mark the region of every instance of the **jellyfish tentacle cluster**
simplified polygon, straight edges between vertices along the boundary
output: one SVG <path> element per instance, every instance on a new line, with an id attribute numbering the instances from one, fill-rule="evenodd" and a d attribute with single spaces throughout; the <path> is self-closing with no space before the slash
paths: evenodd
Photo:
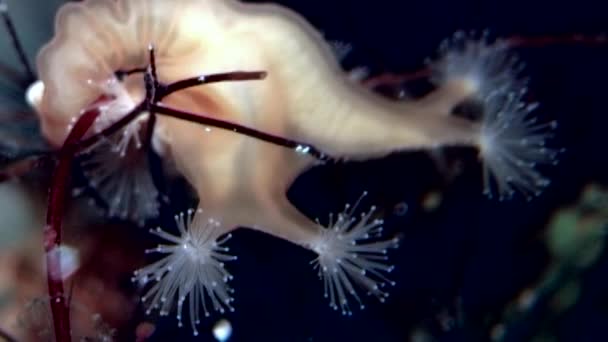
<path id="1" fill-rule="evenodd" d="M 524 105 L 508 58 L 495 65 L 493 59 L 506 51 L 482 42 L 468 42 L 464 49 L 445 49 L 434 65 L 437 88 L 418 100 L 394 101 L 376 94 L 354 81 L 340 66 L 329 44 L 301 16 L 281 6 L 270 4 L 247 4 L 234 0 L 88 0 L 64 5 L 57 14 L 55 36 L 40 52 L 37 61 L 44 92 L 37 106 L 43 133 L 52 144 L 61 145 L 72 122 L 84 108 L 103 98 L 103 109 L 97 129 L 103 129 L 124 117 L 134 106 L 146 100 L 146 73 L 117 71 L 146 69 L 150 62 L 148 46 L 153 43 L 156 54 L 154 64 L 155 77 L 165 84 L 205 74 L 245 70 L 264 70 L 268 75 L 263 81 L 218 83 L 184 89 L 166 96 L 159 105 L 194 113 L 199 113 L 314 146 L 333 158 L 359 160 L 381 157 L 396 152 L 434 148 L 438 146 L 469 146 L 477 148 L 501 196 L 517 191 L 533 194 L 548 182 L 534 169 L 535 162 L 552 160 L 554 156 L 544 145 L 546 127 L 529 118 L 533 109 Z M 381 222 L 373 220 L 369 213 L 357 218 L 348 209 L 327 227 L 302 214 L 285 195 L 295 178 L 318 162 L 301 146 L 294 150 L 211 125 L 201 125 L 173 117 L 158 115 L 152 130 L 153 148 L 166 162 L 171 162 L 198 193 L 200 209 L 222 225 L 214 225 L 214 239 L 205 240 L 204 247 L 212 251 L 220 236 L 241 227 L 253 228 L 309 249 L 319 256 L 313 263 L 318 269 L 332 306 L 349 315 L 348 296 L 360 301 L 357 286 L 382 299 L 386 297 L 381 285 L 392 283 L 386 275 L 392 269 L 383 255 L 397 243 L 394 238 L 379 235 Z M 186 290 L 195 290 L 197 285 L 162 283 L 187 279 L 169 274 L 180 270 L 163 266 L 158 268 L 139 270 L 135 278 L 147 280 L 142 274 L 154 273 L 159 283 L 151 291 L 157 295 L 165 290 L 180 291 L 178 303 L 180 313 Z M 484 113 L 478 121 L 452 114 L 457 106 L 473 98 L 483 102 Z M 138 135 L 139 123 L 151 116 L 144 113 L 128 126 L 123 143 L 129 145 Z M 157 231 L 162 238 L 183 245 L 191 230 L 183 229 L 181 238 Z M 160 250 L 181 259 L 179 247 Z M 207 289 L 209 278 L 190 280 Z M 199 303 L 190 303 L 191 310 L 198 311 Z M 105 87 L 90 84 L 112 84 L 111 92 Z M 210 225 L 201 225 L 194 230 L 208 230 Z M 201 290 L 195 302 L 207 295 Z M 157 297 L 154 304 L 165 307 Z"/>
<path id="2" fill-rule="evenodd" d="M 440 58 L 430 63 L 433 81 L 439 85 L 454 79 L 466 82 L 473 92 L 469 100 L 481 107 L 481 129 L 478 139 L 479 153 L 484 165 L 484 194 L 501 199 L 509 198 L 518 192 L 529 199 L 540 193 L 551 182 L 536 169 L 538 165 L 555 163 L 563 149 L 548 147 L 547 142 L 557 127 L 557 121 L 540 122 L 534 114 L 539 103 L 526 103 L 528 80 L 522 76 L 524 65 L 510 49 L 506 41 L 502 40 L 490 41 L 486 34 L 476 40 L 472 39 L 471 34 L 460 31 L 442 43 L 439 49 Z"/>
<path id="3" fill-rule="evenodd" d="M 210 316 L 210 309 L 223 313 L 227 310 L 233 311 L 231 295 L 233 291 L 227 284 L 233 277 L 225 268 L 225 262 L 235 260 L 236 257 L 229 255 L 229 249 L 223 245 L 229 239 L 231 235 L 222 236 L 221 223 L 208 215 L 200 208 L 196 210 L 191 209 L 184 213 L 176 215 L 175 219 L 180 235 L 176 236 L 166 232 L 159 227 L 150 231 L 171 244 L 167 245 L 162 244 L 146 252 L 163 254 L 167 256 L 135 272 L 133 281 L 145 286 L 151 282 L 155 283 L 142 298 L 143 302 L 148 304 L 148 315 L 154 309 L 158 309 L 161 315 L 168 315 L 177 297 L 177 317 L 179 326 L 182 326 L 182 316 L 183 306 L 187 299 L 190 320 L 194 335 L 198 335 L 197 325 L 200 323 L 199 308 L 201 304 L 206 317 Z"/>

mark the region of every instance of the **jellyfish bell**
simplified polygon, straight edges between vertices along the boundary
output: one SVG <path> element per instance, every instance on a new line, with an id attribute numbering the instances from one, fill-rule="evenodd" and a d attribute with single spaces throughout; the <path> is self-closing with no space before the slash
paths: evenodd
<path id="1" fill-rule="evenodd" d="M 480 149 L 482 158 L 497 166 L 487 170 L 502 178 L 536 180 L 534 172 L 515 178 L 505 172 L 516 172 L 531 165 L 527 160 L 511 162 L 514 153 L 527 158 L 537 157 L 529 149 L 537 149 L 545 136 L 536 132 L 538 126 L 528 121 L 528 109 L 523 110 L 518 95 L 517 82 L 511 82 L 509 64 L 481 69 L 472 83 L 470 68 L 461 68 L 462 64 L 487 66 L 487 57 L 503 51 L 495 47 L 476 44 L 472 50 L 456 51 L 438 65 L 439 82 L 436 89 L 420 99 L 399 101 L 384 98 L 358 83 L 342 70 L 330 46 L 319 33 L 299 15 L 278 5 L 241 3 L 235 0 L 87 0 L 65 4 L 57 14 L 55 36 L 40 52 L 37 62 L 44 87 L 38 108 L 43 134 L 56 146 L 63 144 L 72 123 L 83 109 L 94 103 L 101 113 L 95 129 L 99 131 L 123 118 L 146 99 L 150 90 L 159 91 L 165 85 L 194 77 L 204 81 L 206 75 L 243 70 L 262 70 L 268 74 L 264 81 L 211 83 L 174 92 L 151 107 L 143 107 L 139 116 L 126 127 L 127 145 L 138 142 L 139 125 L 145 126 L 149 118 L 157 117 L 152 136 L 155 150 L 166 160 L 171 160 L 200 197 L 198 206 L 222 222 L 218 235 L 243 227 L 255 229 L 312 250 L 319 256 L 317 264 L 329 293 L 355 292 L 354 286 L 359 285 L 384 299 L 384 292 L 373 291 L 386 278 L 374 279 L 364 276 L 367 271 L 377 275 L 392 269 L 382 255 L 396 240 L 380 236 L 379 222 L 366 215 L 356 216 L 350 210 L 338 216 L 337 222 L 326 227 L 306 216 L 287 199 L 286 193 L 297 176 L 316 163 L 308 146 L 313 146 L 334 158 L 362 160 L 382 157 L 394 152 L 425 149 L 448 145 L 470 146 Z M 455 106 L 480 94 L 495 115 L 483 115 L 482 122 L 452 115 Z M 275 137 L 306 143 L 290 149 L 228 129 L 237 124 Z M 152 116 L 145 110 L 152 108 L 160 114 L 178 111 L 194 116 L 218 118 L 234 125 L 212 127 L 169 116 Z M 501 83 L 501 101 L 489 102 L 482 86 L 488 79 Z M 513 145 L 513 139 L 533 133 L 533 144 Z M 153 67 L 158 84 L 146 89 L 148 67 Z M 334 307 L 350 313 L 344 297 L 332 301 Z M 504 123 L 509 121 L 505 116 L 518 118 L 517 135 Z M 355 285 L 346 276 L 358 274 Z M 153 65 L 150 53 L 151 45 L 155 54 Z M 510 189 L 510 183 L 499 183 L 503 188 Z M 182 279 L 180 274 L 169 274 L 177 280 Z"/>

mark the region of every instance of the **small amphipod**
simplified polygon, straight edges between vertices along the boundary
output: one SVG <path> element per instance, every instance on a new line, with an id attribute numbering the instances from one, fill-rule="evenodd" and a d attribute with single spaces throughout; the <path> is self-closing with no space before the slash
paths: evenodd
<path id="1" fill-rule="evenodd" d="M 264 70 L 268 76 L 262 81 L 206 84 L 170 94 L 159 106 L 217 118 L 312 146 L 332 157 L 359 160 L 381 157 L 399 151 L 433 148 L 444 144 L 477 147 L 502 196 L 518 188 L 528 193 L 543 185 L 536 173 L 527 172 L 532 157 L 549 152 L 540 150 L 543 136 L 536 125 L 525 120 L 530 111 L 521 107 L 518 85 L 507 64 L 497 66 L 487 62 L 504 51 L 491 45 L 455 52 L 448 51 L 437 65 L 438 84 L 435 90 L 419 100 L 397 102 L 381 97 L 355 82 L 340 68 L 330 47 L 318 32 L 299 15 L 281 6 L 269 4 L 247 4 L 232 0 L 86 0 L 64 5 L 57 15 L 55 38 L 40 51 L 37 61 L 45 91 L 38 109 L 44 135 L 57 146 L 66 138 L 70 123 L 85 108 L 92 104 L 104 106 L 98 129 L 111 125 L 144 100 L 144 71 L 150 63 L 148 46 L 154 46 L 156 57 L 154 66 L 160 82 L 165 84 L 191 77 L 238 70 Z M 373 209 L 359 217 L 349 205 L 327 228 L 305 216 L 287 200 L 286 192 L 295 178 L 315 163 L 304 145 L 292 150 L 225 129 L 201 126 L 185 120 L 159 115 L 152 133 L 153 148 L 166 160 L 172 162 L 199 194 L 199 208 L 221 225 L 214 225 L 213 238 L 220 242 L 204 240 L 207 253 L 224 240 L 221 236 L 239 227 L 248 227 L 285 239 L 315 252 L 319 257 L 313 262 L 323 280 L 330 305 L 346 314 L 351 314 L 348 304 L 350 296 L 360 302 L 357 292 L 360 288 L 384 300 L 385 293 L 381 285 L 392 283 L 386 276 L 391 269 L 383 255 L 396 244 L 396 239 L 380 236 L 382 222 L 373 217 Z M 151 274 L 159 283 L 152 288 L 153 301 L 165 311 L 167 306 L 158 302 L 178 298 L 179 312 L 192 284 L 162 285 L 164 281 L 193 281 L 190 277 L 169 274 L 180 270 L 167 268 L 182 254 L 170 254 L 166 262 L 138 272 L 136 277 L 145 284 Z M 487 105 L 481 122 L 452 115 L 452 111 L 465 100 L 479 97 Z M 189 230 L 183 229 L 181 237 L 168 235 L 159 230 L 155 233 L 179 245 L 195 248 Z M 515 120 L 518 138 L 532 134 L 528 144 L 517 145 L 510 136 L 509 115 Z M 207 273 L 201 264 L 188 264 L 191 271 L 203 276 Z M 499 92 L 484 92 L 487 79 L 499 86 Z M 143 112 L 132 124 L 145 124 L 149 113 Z M 200 287 L 206 288 L 210 279 L 198 279 Z M 181 253 L 178 247 L 159 252 Z M 198 302 L 188 306 L 194 311 L 199 307 Z M 459 62 L 473 67 L 459 68 Z M 194 231 L 208 228 L 194 225 Z M 222 294 L 220 299 L 227 303 L 228 297 Z M 196 294 L 191 300 L 202 300 Z"/>

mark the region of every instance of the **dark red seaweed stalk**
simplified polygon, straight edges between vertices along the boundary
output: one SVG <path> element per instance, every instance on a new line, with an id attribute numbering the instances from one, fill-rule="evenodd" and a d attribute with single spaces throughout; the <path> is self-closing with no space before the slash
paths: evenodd
<path id="1" fill-rule="evenodd" d="M 58 153 L 58 160 L 53 174 L 49 193 L 46 223 L 43 234 L 44 247 L 46 255 L 46 261 L 49 296 L 56 340 L 60 342 L 66 342 L 71 341 L 69 306 L 64 290 L 60 258 L 60 250 L 62 226 L 62 219 L 64 214 L 66 198 L 66 193 L 69 188 L 71 165 L 78 148 L 78 143 L 87 132 L 100 113 L 97 109 L 92 109 L 83 113 L 78 119 Z"/>

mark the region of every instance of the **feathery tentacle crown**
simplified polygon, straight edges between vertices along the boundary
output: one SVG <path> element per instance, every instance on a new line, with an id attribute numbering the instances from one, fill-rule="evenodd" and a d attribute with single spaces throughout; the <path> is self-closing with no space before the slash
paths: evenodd
<path id="1" fill-rule="evenodd" d="M 333 213 L 330 217 L 328 226 L 319 237 L 310 243 L 310 247 L 319 256 L 311 262 L 317 271 L 324 284 L 324 296 L 329 299 L 331 309 L 340 310 L 343 315 L 352 315 L 349 303 L 349 296 L 356 300 L 362 310 L 364 305 L 359 295 L 360 290 L 366 290 L 368 295 L 373 295 L 383 302 L 389 296 L 385 289 L 386 285 L 396 285 L 387 277 L 394 267 L 388 263 L 387 250 L 398 246 L 398 238 L 386 239 L 382 236 L 383 223 L 382 219 L 372 219 L 376 207 L 371 208 L 367 213 L 362 213 L 359 218 L 354 215 L 361 201 L 367 193 L 366 191 L 353 206 L 346 204 L 343 212 L 337 214 L 335 221 Z"/>
<path id="2" fill-rule="evenodd" d="M 155 282 L 141 299 L 147 306 L 147 313 L 150 314 L 154 309 L 158 309 L 161 315 L 168 315 L 175 299 L 177 298 L 177 313 L 178 325 L 182 326 L 182 311 L 184 303 L 188 301 L 189 316 L 194 335 L 198 335 L 197 326 L 200 322 L 200 311 L 201 304 L 206 318 L 210 315 L 210 309 L 223 313 L 227 309 L 232 311 L 232 290 L 227 284 L 232 277 L 224 267 L 224 262 L 235 260 L 237 258 L 228 254 L 229 249 L 223 245 L 232 236 L 229 234 L 222 237 L 221 222 L 209 216 L 200 208 L 196 210 L 190 209 L 185 216 L 183 212 L 175 217 L 179 235 L 173 235 L 160 228 L 152 229 L 151 233 L 157 235 L 170 244 L 161 244 L 146 253 L 164 253 L 165 257 L 136 271 L 132 280 L 143 286 Z"/>
<path id="3" fill-rule="evenodd" d="M 554 121 L 540 123 L 533 113 L 539 103 L 526 103 L 527 79 L 521 76 L 524 66 L 510 49 L 506 41 L 499 40 L 491 42 L 485 32 L 482 37 L 477 39 L 459 30 L 452 38 L 443 41 L 439 49 L 440 58 L 430 64 L 434 80 L 438 85 L 454 79 L 461 79 L 473 92 L 471 99 L 481 106 L 481 131 L 477 142 L 483 164 L 484 194 L 504 200 L 519 192 L 529 199 L 536 195 L 551 182 L 536 169 L 538 165 L 555 163 L 562 149 L 552 148 L 546 144 L 558 124 Z"/>

